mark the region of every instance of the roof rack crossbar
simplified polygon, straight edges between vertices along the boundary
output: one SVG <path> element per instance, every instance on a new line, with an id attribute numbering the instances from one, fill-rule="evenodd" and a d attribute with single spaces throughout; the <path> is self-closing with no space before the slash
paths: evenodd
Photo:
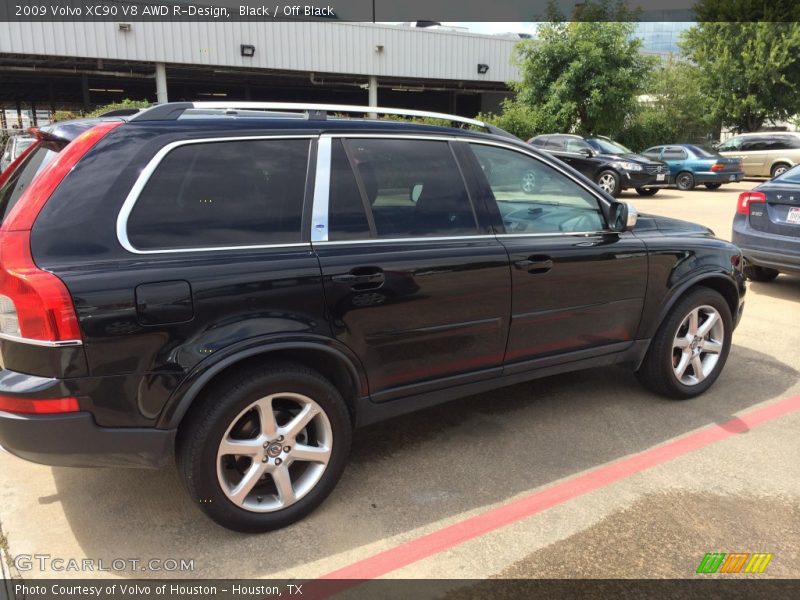
<path id="1" fill-rule="evenodd" d="M 235 101 L 202 101 L 198 102 L 181 102 L 156 105 L 139 113 L 132 117 L 132 121 L 177 120 L 184 111 L 191 109 L 217 109 L 230 111 L 243 110 L 267 110 L 300 111 L 316 119 L 331 113 L 380 114 L 440 119 L 446 121 L 467 124 L 489 130 L 493 127 L 478 120 L 450 114 L 410 109 L 347 105 L 270 102 Z"/>

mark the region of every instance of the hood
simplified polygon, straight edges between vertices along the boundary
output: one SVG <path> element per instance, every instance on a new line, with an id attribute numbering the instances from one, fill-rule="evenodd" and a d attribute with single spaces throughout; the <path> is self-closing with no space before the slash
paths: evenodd
<path id="1" fill-rule="evenodd" d="M 673 235 L 678 234 L 715 236 L 714 231 L 703 225 L 687 221 L 656 215 L 642 213 L 638 215 L 638 221 L 633 231 L 638 233 L 641 232 L 660 232 L 666 234 Z"/>

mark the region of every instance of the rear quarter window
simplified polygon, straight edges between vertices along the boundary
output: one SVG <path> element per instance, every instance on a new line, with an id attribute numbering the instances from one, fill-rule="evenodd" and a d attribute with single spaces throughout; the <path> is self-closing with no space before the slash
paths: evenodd
<path id="1" fill-rule="evenodd" d="M 28 188 L 36 176 L 58 153 L 40 146 L 32 151 L 17 165 L 12 173 L 7 173 L 8 177 L 0 189 L 0 223 L 2 223 L 23 194 Z"/>
<path id="2" fill-rule="evenodd" d="M 133 247 L 140 250 L 165 250 L 252 246 L 301 242 L 302 215 L 310 144 L 310 139 L 257 140 L 192 143 L 177 147 L 166 155 L 157 167 L 141 192 L 128 218 L 127 235 Z"/>

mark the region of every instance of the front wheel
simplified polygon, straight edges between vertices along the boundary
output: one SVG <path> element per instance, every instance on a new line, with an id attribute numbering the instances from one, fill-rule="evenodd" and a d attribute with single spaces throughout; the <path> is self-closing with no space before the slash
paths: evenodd
<path id="1" fill-rule="evenodd" d="M 520 186 L 523 192 L 527 194 L 532 194 L 537 192 L 541 187 L 541 183 L 540 178 L 535 171 L 528 171 L 523 174 Z"/>
<path id="2" fill-rule="evenodd" d="M 616 172 L 609 170 L 602 171 L 597 177 L 596 180 L 597 185 L 604 191 L 614 197 L 618 197 L 621 192 L 621 181 L 619 176 Z"/>
<path id="3" fill-rule="evenodd" d="M 654 196 L 659 190 L 659 188 L 649 188 L 637 187 L 635 189 L 638 194 L 642 196 Z"/>
<path id="4" fill-rule="evenodd" d="M 712 385 L 722 371 L 730 350 L 733 323 L 729 305 L 719 293 L 711 289 L 700 287 L 690 292 L 671 309 L 652 341 L 642 365 L 636 375 L 644 385 L 658 394 L 675 399 L 688 399 L 703 393 Z"/>
<path id="5" fill-rule="evenodd" d="M 210 387 L 180 429 L 177 456 L 179 468 L 192 499 L 215 521 L 226 528 L 243 532 L 263 532 L 287 526 L 309 514 L 329 495 L 343 472 L 351 442 L 351 425 L 347 409 L 339 391 L 320 374 L 303 366 L 286 363 L 243 371 Z"/>

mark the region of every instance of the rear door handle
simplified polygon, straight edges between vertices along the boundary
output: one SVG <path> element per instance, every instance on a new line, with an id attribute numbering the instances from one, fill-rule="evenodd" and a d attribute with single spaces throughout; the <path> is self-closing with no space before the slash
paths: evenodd
<path id="1" fill-rule="evenodd" d="M 354 290 L 364 290 L 378 288 L 382 286 L 385 282 L 385 274 L 379 269 L 354 269 L 350 272 L 345 274 L 331 276 L 331 280 L 336 283 L 349 286 Z"/>
<path id="2" fill-rule="evenodd" d="M 547 256 L 535 255 L 527 258 L 527 259 L 517 261 L 513 264 L 517 269 L 526 270 L 528 273 L 535 274 L 545 273 L 551 270 L 554 265 L 553 260 Z"/>

